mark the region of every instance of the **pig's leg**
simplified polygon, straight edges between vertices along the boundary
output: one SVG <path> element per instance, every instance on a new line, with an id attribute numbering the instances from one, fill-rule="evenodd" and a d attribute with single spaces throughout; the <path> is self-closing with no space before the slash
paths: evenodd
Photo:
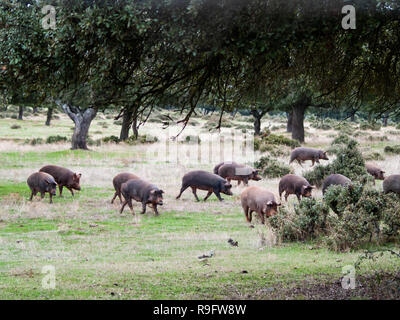
<path id="1" fill-rule="evenodd" d="M 262 224 L 265 224 L 265 220 L 264 215 L 263 213 L 259 213 L 259 216 Z"/>
<path id="2" fill-rule="evenodd" d="M 296 195 L 300 204 L 301 201 L 301 197 L 300 194 L 296 194 Z"/>
<path id="3" fill-rule="evenodd" d="M 145 214 L 146 210 L 146 201 L 145 201 L 143 202 L 142 203 L 142 210 L 141 214 Z"/>
<path id="4" fill-rule="evenodd" d="M 159 214 L 157 207 L 157 205 L 155 204 L 153 204 L 153 209 L 154 211 L 156 216 L 160 215 Z"/>
<path id="5" fill-rule="evenodd" d="M 32 201 L 34 195 L 35 197 L 37 193 L 37 191 L 33 190 L 32 190 L 31 191 L 30 201 Z"/>
<path id="6" fill-rule="evenodd" d="M 223 201 L 225 199 L 221 198 L 220 193 L 221 192 L 215 191 L 214 191 L 215 194 L 219 200 L 219 201 Z"/>
<path id="7" fill-rule="evenodd" d="M 288 201 L 288 197 L 289 195 L 287 191 L 285 191 L 285 195 L 284 195 L 286 203 Z"/>
<path id="8" fill-rule="evenodd" d="M 115 192 L 114 196 L 111 201 L 111 203 L 112 205 L 114 201 L 118 194 L 119 193 Z M 122 201 L 121 200 L 121 202 L 122 202 Z"/>
<path id="9" fill-rule="evenodd" d="M 125 205 L 126 207 L 127 201 L 126 199 L 122 205 L 121 209 L 120 210 L 120 214 L 123 212 Z"/>
<path id="10" fill-rule="evenodd" d="M 63 185 L 59 184 L 59 194 L 61 198 L 62 195 Z"/>
<path id="11" fill-rule="evenodd" d="M 238 180 L 238 182 L 237 186 L 239 186 L 241 184 L 241 180 Z"/>
<path id="12" fill-rule="evenodd" d="M 204 197 L 204 201 L 206 201 L 212 193 L 212 191 L 208 191 L 208 192 L 205 198 Z"/>
<path id="13" fill-rule="evenodd" d="M 71 192 L 72 196 L 74 196 L 74 193 L 72 188 L 69 188 L 67 187 L 70 192 Z"/>
<path id="14" fill-rule="evenodd" d="M 45 195 L 45 193 L 43 192 L 41 192 L 41 199 L 43 199 Z"/>
<path id="15" fill-rule="evenodd" d="M 179 194 L 176 198 L 177 199 L 179 199 L 181 195 L 189 186 L 182 186 Z"/>
<path id="16" fill-rule="evenodd" d="M 128 205 L 131 210 L 132 215 L 136 214 L 134 212 L 134 211 L 132 203 L 132 199 L 130 198 L 128 198 L 128 202 L 127 200 Z"/>
<path id="17" fill-rule="evenodd" d="M 310 166 L 314 166 L 315 162 L 314 158 L 313 160 L 312 158 L 312 165 Z"/>
<path id="18" fill-rule="evenodd" d="M 253 210 L 249 210 L 248 217 L 248 221 L 250 224 L 252 220 L 252 216 Z"/>
<path id="19" fill-rule="evenodd" d="M 243 206 L 244 211 L 247 222 L 251 223 L 249 222 L 251 222 L 251 217 L 249 217 L 249 207 L 245 206 Z"/>
<path id="20" fill-rule="evenodd" d="M 53 203 L 52 199 L 52 195 L 53 194 L 49 193 L 50 199 L 49 203 L 51 203 L 49 204 Z"/>
<path id="21" fill-rule="evenodd" d="M 302 160 L 296 159 L 300 166 L 303 167 L 301 161 Z"/>
<path id="22" fill-rule="evenodd" d="M 192 188 L 192 191 L 196 199 L 196 201 L 200 201 L 197 195 L 196 190 L 198 190 L 194 187 L 190 187 Z"/>
<path id="23" fill-rule="evenodd" d="M 245 186 L 248 186 L 248 178 L 246 177 L 247 178 L 243 178 L 243 182 Z"/>

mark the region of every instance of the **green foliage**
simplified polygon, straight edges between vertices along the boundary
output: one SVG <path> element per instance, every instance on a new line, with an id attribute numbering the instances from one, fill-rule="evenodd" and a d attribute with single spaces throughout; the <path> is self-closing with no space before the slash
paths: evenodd
<path id="1" fill-rule="evenodd" d="M 105 143 L 114 143 L 118 144 L 120 141 L 119 137 L 118 137 L 114 135 L 110 135 L 112 136 L 105 137 L 101 140 Z"/>
<path id="2" fill-rule="evenodd" d="M 365 155 L 364 156 L 364 160 L 369 161 L 373 160 L 377 161 L 375 160 L 381 160 L 379 161 L 385 160 L 384 156 L 382 156 L 382 154 L 378 152 L 373 152 L 369 153 Z"/>
<path id="3" fill-rule="evenodd" d="M 287 146 L 293 149 L 300 146 L 300 143 L 296 140 L 291 139 L 286 137 L 282 135 L 271 134 L 268 129 L 268 131 L 263 133 L 260 137 L 255 137 L 254 142 L 254 146 L 255 150 L 259 150 L 263 152 L 273 149 L 271 146 Z"/>
<path id="4" fill-rule="evenodd" d="M 36 145 L 45 143 L 43 142 L 45 141 L 41 138 L 33 138 L 31 139 L 27 139 L 25 140 L 25 144 Z"/>
<path id="5" fill-rule="evenodd" d="M 345 138 L 344 136 L 339 136 L 331 145 L 331 152 L 336 153 L 336 159 L 331 164 L 325 165 L 319 165 L 304 174 L 304 176 L 311 184 L 315 184 L 317 186 L 321 186 L 325 178 L 329 175 L 335 173 L 341 174 L 353 181 L 365 181 L 367 174 L 365 167 L 365 163 L 362 155 L 358 148 L 358 143 L 354 140 Z M 343 144 L 338 144 L 338 143 L 346 142 Z"/>
<path id="6" fill-rule="evenodd" d="M 283 176 L 287 174 L 293 173 L 293 169 L 289 166 L 275 159 L 268 157 L 262 157 L 257 161 L 255 163 L 255 168 L 260 169 L 260 174 L 265 177 L 272 178 L 278 178 Z"/>
<path id="7" fill-rule="evenodd" d="M 400 195 L 393 193 L 383 194 L 384 206 L 381 216 L 382 220 L 382 232 L 384 236 L 388 238 L 388 240 L 397 240 L 399 236 L 400 232 Z"/>
<path id="8" fill-rule="evenodd" d="M 386 146 L 384 149 L 384 151 L 385 153 L 400 154 L 400 145 L 395 145 L 393 146 Z"/>
<path id="9" fill-rule="evenodd" d="M 131 145 L 142 144 L 153 143 L 158 141 L 158 138 L 154 136 L 148 135 L 139 135 L 137 139 L 134 135 L 132 135 L 126 140 L 125 141 L 126 143 Z"/>
<path id="10" fill-rule="evenodd" d="M 183 143 L 196 144 L 200 144 L 201 142 L 201 141 L 200 137 L 191 135 L 187 135 L 183 141 L 181 142 Z"/>
<path id="11" fill-rule="evenodd" d="M 58 135 L 54 135 L 56 136 L 50 136 L 46 139 L 46 143 L 51 144 L 51 143 L 66 142 L 68 141 L 67 137 Z"/>
<path id="12" fill-rule="evenodd" d="M 362 130 L 370 130 L 379 131 L 381 129 L 381 125 L 379 123 L 375 122 L 363 122 L 359 125 L 359 129 Z"/>

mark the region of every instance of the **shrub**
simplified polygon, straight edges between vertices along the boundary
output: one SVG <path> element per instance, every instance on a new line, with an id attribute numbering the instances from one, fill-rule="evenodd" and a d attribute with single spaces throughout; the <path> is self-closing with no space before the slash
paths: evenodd
<path id="1" fill-rule="evenodd" d="M 124 141 L 128 144 L 132 145 L 149 143 L 153 143 L 158 141 L 158 138 L 150 135 L 139 135 L 137 139 L 134 135 L 132 135 L 126 140 Z"/>
<path id="2" fill-rule="evenodd" d="M 265 177 L 272 178 L 276 178 L 281 177 L 287 174 L 293 173 L 293 169 L 291 167 L 280 162 L 278 160 L 267 157 L 262 157 L 257 161 L 255 163 L 255 168 L 260 169 L 260 174 Z"/>
<path id="3" fill-rule="evenodd" d="M 384 151 L 385 153 L 400 154 L 400 145 L 395 145 L 393 146 L 386 146 L 384 149 Z"/>
<path id="4" fill-rule="evenodd" d="M 102 141 L 105 143 L 114 143 L 118 144 L 120 141 L 120 140 L 117 136 L 113 135 L 110 136 L 102 138 Z"/>
<path id="5" fill-rule="evenodd" d="M 41 138 L 32 138 L 34 139 L 29 140 L 31 139 L 27 139 L 26 138 L 25 143 L 33 145 L 43 144 L 44 142 L 45 141 Z"/>
<path id="6" fill-rule="evenodd" d="M 181 142 L 184 143 L 195 144 L 199 144 L 201 143 L 201 139 L 197 136 L 187 135 L 189 136 L 186 136 L 184 140 Z"/>
<path id="7" fill-rule="evenodd" d="M 22 127 L 20 125 L 14 124 L 9 128 L 14 129 L 19 129 Z"/>
<path id="8" fill-rule="evenodd" d="M 367 139 L 370 141 L 387 141 L 389 140 L 387 136 L 373 136 L 369 135 Z"/>
<path id="9" fill-rule="evenodd" d="M 383 236 L 387 237 L 389 241 L 390 240 L 396 240 L 399 238 L 400 226 L 400 195 L 393 193 L 390 193 L 383 195 L 384 205 L 382 212 L 382 230 Z"/>
<path id="10" fill-rule="evenodd" d="M 376 122 L 363 122 L 359 125 L 359 129 L 362 130 L 370 130 L 379 131 L 381 129 L 381 125 Z"/>
<path id="11" fill-rule="evenodd" d="M 63 136 L 58 135 L 54 136 L 50 136 L 46 139 L 46 143 L 48 144 L 62 142 L 66 142 L 68 141 L 67 137 Z"/>
<path id="12" fill-rule="evenodd" d="M 269 130 L 267 128 L 266 132 L 265 130 L 261 136 L 262 137 L 256 137 L 254 140 L 254 146 L 255 150 L 259 150 L 263 152 L 268 151 L 271 145 L 282 145 L 291 147 L 292 149 L 300 146 L 300 143 L 296 140 L 291 139 L 281 135 L 271 134 Z"/>
<path id="13" fill-rule="evenodd" d="M 364 155 L 364 160 L 368 161 L 375 160 L 375 161 L 378 160 L 384 160 L 386 159 L 382 156 L 383 155 L 377 152 L 374 152 Z"/>

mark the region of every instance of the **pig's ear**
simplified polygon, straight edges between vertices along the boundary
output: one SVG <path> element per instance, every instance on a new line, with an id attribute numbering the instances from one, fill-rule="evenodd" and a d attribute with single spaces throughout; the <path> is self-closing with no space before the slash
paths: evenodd
<path id="1" fill-rule="evenodd" d="M 150 192 L 150 194 L 155 194 L 156 190 L 154 189 L 153 188 Z"/>
<path id="2" fill-rule="evenodd" d="M 267 206 L 272 206 L 273 204 L 273 202 L 272 201 L 268 201 L 267 204 Z"/>
<path id="3" fill-rule="evenodd" d="M 158 191 L 162 194 L 165 193 L 163 190 Z"/>
<path id="4" fill-rule="evenodd" d="M 77 175 L 78 177 L 79 178 L 83 175 L 80 173 Z"/>

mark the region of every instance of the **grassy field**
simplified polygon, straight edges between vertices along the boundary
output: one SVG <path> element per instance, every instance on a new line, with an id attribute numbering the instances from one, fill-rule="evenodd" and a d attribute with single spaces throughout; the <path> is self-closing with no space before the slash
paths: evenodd
<path id="1" fill-rule="evenodd" d="M 243 189 L 234 182 L 233 197 L 223 196 L 225 201 L 220 203 L 214 195 L 206 202 L 195 202 L 191 191 L 186 191 L 180 200 L 174 200 L 180 188 L 181 178 L 186 171 L 196 168 L 211 170 L 219 160 L 219 155 L 214 155 L 205 162 L 165 162 L 152 158 L 153 151 L 163 148 L 162 142 L 149 145 L 104 144 L 91 147 L 92 151 L 70 151 L 68 143 L 29 145 L 24 139 L 43 138 L 53 135 L 71 136 L 72 121 L 62 115 L 49 127 L 43 126 L 44 116 L 28 116 L 24 121 L 0 118 L 0 299 L 299 299 L 350 298 L 359 299 L 374 298 L 373 294 L 364 289 L 344 290 L 340 285 L 343 267 L 355 264 L 363 250 L 340 253 L 332 252 L 321 246 L 318 240 L 306 243 L 278 243 L 271 229 L 256 222 L 253 229 L 248 227 L 240 206 L 239 195 Z M 112 205 L 110 201 L 113 195 L 112 178 L 121 171 L 132 172 L 156 184 L 165 191 L 164 206 L 160 208 L 161 216 L 155 217 L 149 207 L 147 214 L 132 216 L 128 209 L 119 215 L 119 200 Z M 48 202 L 48 194 L 42 202 L 36 197 L 32 203 L 28 201 L 30 193 L 26 183 L 26 178 L 46 164 L 62 165 L 82 173 L 81 190 L 74 198 L 66 189 L 63 198 L 57 196 L 51 206 Z M 357 283 L 369 283 L 377 273 L 392 272 L 399 269 L 400 261 L 387 254 L 374 262 L 365 262 L 357 272 Z M 398 137 L 393 126 L 374 132 L 366 132 L 373 136 L 386 136 L 388 141 L 372 141 L 365 137 L 359 138 L 363 151 L 383 153 L 384 146 L 398 144 Z M 94 121 L 89 135 L 94 139 L 119 134 L 120 127 L 104 116 L 100 115 Z M 337 132 L 333 130 L 321 131 L 307 127 L 306 146 L 326 148 Z M 399 157 L 386 155 L 384 160 L 375 162 L 383 167 L 389 175 L 400 171 Z M 55 289 L 44 289 L 41 282 L 45 276 L 41 268 L 49 265 L 55 267 Z M 178 160 L 197 146 L 178 144 L 170 151 Z M 147 123 L 140 131 L 157 136 L 166 134 L 157 123 Z M 278 178 L 249 184 L 264 186 L 277 195 Z M 196 126 L 189 127 L 185 134 L 196 134 L 205 121 L 198 117 Z M 308 163 L 303 168 L 296 164 L 292 166 L 299 175 L 310 167 Z M 274 126 L 277 120 L 265 118 L 264 126 Z M 236 124 L 249 124 L 251 119 L 234 120 Z M 248 162 L 247 158 L 239 155 L 234 159 L 240 162 Z M 197 258 L 212 251 L 213 257 L 202 259 Z M 239 242 L 237 247 L 228 244 L 229 238 Z M 293 196 L 286 206 L 293 206 L 296 202 Z M 321 198 L 321 191 L 317 190 L 314 195 Z M 22 128 L 10 129 L 14 124 Z M 375 188 L 382 188 L 379 180 Z M 136 203 L 135 208 L 138 213 L 140 205 Z M 287 164 L 288 158 L 280 159 Z"/>

